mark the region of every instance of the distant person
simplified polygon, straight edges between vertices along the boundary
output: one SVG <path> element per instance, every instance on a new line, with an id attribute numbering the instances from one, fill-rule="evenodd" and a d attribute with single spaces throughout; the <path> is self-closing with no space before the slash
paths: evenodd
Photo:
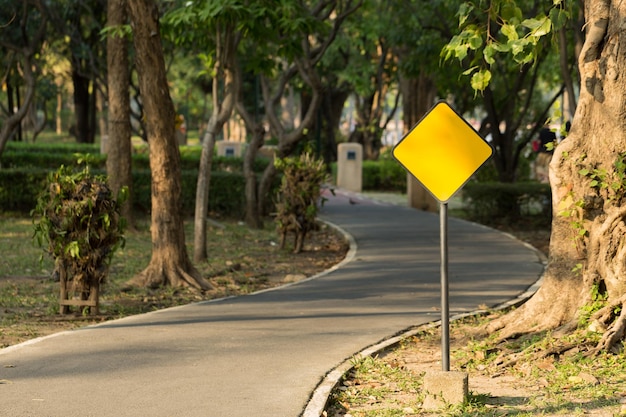
<path id="1" fill-rule="evenodd" d="M 557 141 L 556 133 L 547 126 L 544 126 L 540 131 L 538 140 L 534 141 L 533 148 L 537 153 L 537 157 L 535 163 L 535 176 L 538 181 L 544 183 L 549 183 L 549 166 L 552 156 L 554 147 Z"/>

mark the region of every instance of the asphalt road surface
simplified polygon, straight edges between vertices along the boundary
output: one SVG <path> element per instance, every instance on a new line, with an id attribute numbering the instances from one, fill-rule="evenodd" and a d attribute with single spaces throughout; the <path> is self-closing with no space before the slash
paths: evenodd
<path id="1" fill-rule="evenodd" d="M 414 326 L 440 318 L 440 252 L 438 215 L 369 200 L 361 196 L 339 193 L 327 202 L 322 211 L 322 217 L 345 230 L 356 241 L 356 247 L 338 268 L 297 284 L 251 295 L 173 308 L 55 335 L 0 350 L 0 417 L 174 416 L 191 417 L 297 417 L 302 413 L 313 391 L 327 372 L 364 349 Z M 492 306 L 516 297 L 536 281 L 543 270 L 541 259 L 535 251 L 509 236 L 475 224 L 449 219 L 449 270 L 451 314 L 475 310 L 481 305 Z"/>

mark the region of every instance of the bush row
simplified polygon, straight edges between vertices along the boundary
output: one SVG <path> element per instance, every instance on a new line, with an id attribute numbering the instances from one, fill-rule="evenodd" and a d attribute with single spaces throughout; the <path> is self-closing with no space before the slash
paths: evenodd
<path id="1" fill-rule="evenodd" d="M 50 170 L 39 168 L 31 168 L 27 169 L 0 169 L 0 211 L 29 213 L 36 205 L 36 199 L 45 186 L 47 176 Z M 245 209 L 245 179 L 241 173 L 235 172 L 213 172 L 211 176 L 209 202 L 209 211 L 233 218 L 243 218 Z M 149 213 L 151 205 L 151 175 L 149 170 L 133 170 L 133 204 L 136 210 Z M 186 216 L 194 213 L 197 179 L 197 171 L 183 170 L 182 175 L 182 209 Z M 94 169 L 94 174 L 104 174 L 106 172 Z"/>
<path id="2" fill-rule="evenodd" d="M 477 182 L 471 181 L 464 186 L 462 193 L 465 211 L 470 219 L 485 224 L 497 224 L 503 222 L 516 222 L 522 219 L 533 221 L 537 225 L 549 226 L 551 219 L 551 194 L 550 185 L 536 182 L 503 183 L 495 182 Z"/>
<path id="3" fill-rule="evenodd" d="M 407 185 L 407 174 L 403 167 L 395 161 L 384 159 L 377 161 L 364 160 L 362 166 L 362 187 L 364 191 L 382 191 L 406 193 Z M 331 163 L 331 169 L 333 178 L 336 183 L 337 173 L 337 163 Z"/>
<path id="4" fill-rule="evenodd" d="M 106 155 L 100 154 L 98 149 L 91 145 L 65 147 L 65 151 L 61 152 L 62 146 L 45 146 L 39 145 L 35 148 L 30 149 L 22 146 L 17 147 L 13 145 L 5 150 L 0 158 L 0 169 L 36 167 L 56 170 L 62 165 L 69 166 L 74 164 L 76 160 L 75 154 L 89 154 L 92 168 L 106 169 Z M 212 162 L 212 171 L 242 172 L 243 159 L 238 157 L 224 157 L 214 156 Z M 198 170 L 200 161 L 201 147 L 181 147 L 181 170 Z M 149 169 L 149 156 L 147 152 L 134 152 L 132 156 L 132 166 L 134 170 Z M 268 158 L 257 158 L 253 167 L 256 172 L 262 172 L 270 162 Z"/>

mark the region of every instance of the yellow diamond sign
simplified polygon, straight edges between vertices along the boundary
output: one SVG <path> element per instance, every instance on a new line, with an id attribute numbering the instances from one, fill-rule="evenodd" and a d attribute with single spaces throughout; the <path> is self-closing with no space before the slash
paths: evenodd
<path id="1" fill-rule="evenodd" d="M 447 202 L 471 177 L 492 154 L 492 148 L 467 122 L 446 103 L 442 101 L 437 103 L 393 149 L 392 153 L 396 160 L 426 188 L 437 199 L 441 202 Z"/>

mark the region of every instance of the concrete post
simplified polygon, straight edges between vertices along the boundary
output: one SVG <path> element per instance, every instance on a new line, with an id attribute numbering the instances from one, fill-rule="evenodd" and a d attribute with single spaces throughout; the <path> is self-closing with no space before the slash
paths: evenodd
<path id="1" fill-rule="evenodd" d="M 226 156 L 233 157 L 241 157 L 243 152 L 243 142 L 225 141 L 217 141 L 217 155 L 222 157 Z"/>
<path id="2" fill-rule="evenodd" d="M 468 388 L 468 374 L 464 372 L 454 371 L 431 371 L 424 374 L 424 388 L 425 396 L 423 408 L 428 411 L 435 411 L 450 405 L 462 405 L 468 398 L 469 393 Z"/>
<path id="3" fill-rule="evenodd" d="M 337 186 L 340 188 L 355 192 L 362 192 L 362 164 L 363 154 L 362 145 L 357 143 L 343 143 L 338 145 L 338 159 L 337 163 L 338 167 L 337 174 Z"/>

